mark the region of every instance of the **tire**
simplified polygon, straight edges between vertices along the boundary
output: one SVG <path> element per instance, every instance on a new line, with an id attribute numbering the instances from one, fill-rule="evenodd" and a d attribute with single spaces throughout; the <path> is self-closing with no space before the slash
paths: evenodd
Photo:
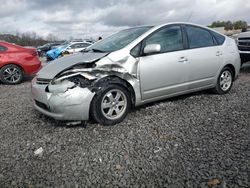
<path id="1" fill-rule="evenodd" d="M 10 65 L 7 65 L 1 68 L 0 73 L 0 79 L 3 84 L 13 85 L 18 84 L 23 81 L 24 74 L 22 69 L 18 66 L 13 64 L 8 64 Z"/>
<path id="2" fill-rule="evenodd" d="M 62 53 L 65 54 L 67 55 L 70 54 L 68 51 L 66 51 Z"/>
<path id="3" fill-rule="evenodd" d="M 129 92 L 123 87 L 115 84 L 112 84 L 105 86 L 101 92 L 95 95 L 95 96 L 92 101 L 90 109 L 90 114 L 93 119 L 97 122 L 104 125 L 114 125 L 124 120 L 124 119 L 127 115 L 131 107 L 131 100 Z"/>
<path id="4" fill-rule="evenodd" d="M 217 80 L 216 86 L 213 90 L 214 93 L 222 95 L 223 94 L 225 94 L 229 92 L 233 84 L 233 71 L 228 67 L 224 67 L 222 71 L 221 71 Z"/>

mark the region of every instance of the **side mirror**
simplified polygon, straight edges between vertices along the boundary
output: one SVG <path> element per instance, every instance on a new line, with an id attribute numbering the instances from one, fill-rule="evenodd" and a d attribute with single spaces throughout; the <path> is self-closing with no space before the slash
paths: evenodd
<path id="1" fill-rule="evenodd" d="M 143 49 L 144 54 L 150 54 L 159 53 L 161 50 L 161 45 L 159 44 L 149 44 L 145 46 L 144 51 Z"/>
<path id="2" fill-rule="evenodd" d="M 68 46 L 70 47 L 67 47 L 68 50 L 72 49 L 72 47 Z"/>

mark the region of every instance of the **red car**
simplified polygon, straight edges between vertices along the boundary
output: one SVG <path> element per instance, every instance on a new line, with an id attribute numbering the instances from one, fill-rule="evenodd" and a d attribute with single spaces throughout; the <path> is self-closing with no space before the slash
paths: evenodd
<path id="1" fill-rule="evenodd" d="M 39 59 L 38 54 L 35 48 L 27 48 L 13 44 L 8 43 L 6 42 L 0 41 L 0 81 L 5 84 L 16 84 L 20 83 L 23 79 L 25 75 L 32 75 L 38 72 L 38 71 L 41 67 L 41 63 Z"/>

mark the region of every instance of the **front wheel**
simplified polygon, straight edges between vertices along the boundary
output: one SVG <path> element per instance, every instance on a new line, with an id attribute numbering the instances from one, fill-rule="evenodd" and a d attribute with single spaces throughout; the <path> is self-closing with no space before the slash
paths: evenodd
<path id="1" fill-rule="evenodd" d="M 213 90 L 215 93 L 220 94 L 225 94 L 229 92 L 233 84 L 233 75 L 232 70 L 228 67 L 224 67 L 219 76 L 217 82 L 216 86 Z"/>
<path id="2" fill-rule="evenodd" d="M 90 112 L 92 117 L 96 121 L 101 124 L 108 125 L 113 125 L 119 123 L 125 118 L 129 111 L 131 107 L 131 103 L 130 96 L 128 92 L 125 88 L 115 84 L 110 84 L 109 86 L 105 86 L 105 87 L 101 93 L 96 95 L 93 100 L 91 104 Z"/>
<path id="3" fill-rule="evenodd" d="M 8 64 L 10 65 L 7 65 L 1 68 L 0 73 L 0 79 L 2 83 L 11 85 L 18 84 L 23 80 L 24 74 L 22 70 L 19 66 L 12 64 Z"/>

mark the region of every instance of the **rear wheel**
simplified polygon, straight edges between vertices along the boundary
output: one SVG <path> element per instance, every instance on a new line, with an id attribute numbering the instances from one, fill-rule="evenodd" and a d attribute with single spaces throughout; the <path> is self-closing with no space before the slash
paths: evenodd
<path id="1" fill-rule="evenodd" d="M 219 76 L 217 82 L 215 89 L 214 87 L 214 92 L 218 94 L 224 94 L 229 92 L 233 84 L 233 75 L 232 70 L 228 67 L 224 67 Z"/>
<path id="2" fill-rule="evenodd" d="M 108 125 L 113 125 L 119 123 L 125 118 L 129 111 L 131 107 L 131 103 L 130 96 L 127 90 L 124 88 L 120 86 L 115 84 L 111 84 L 111 85 L 105 87 L 101 93 L 96 95 L 93 100 L 91 104 L 91 108 L 90 111 L 92 118 L 96 121 L 101 124 Z"/>
<path id="3" fill-rule="evenodd" d="M 19 66 L 12 64 L 8 64 L 10 65 L 7 65 L 1 68 L 0 73 L 0 79 L 2 83 L 6 84 L 15 85 L 13 84 L 18 84 L 23 80 L 24 74 L 22 70 Z"/>

